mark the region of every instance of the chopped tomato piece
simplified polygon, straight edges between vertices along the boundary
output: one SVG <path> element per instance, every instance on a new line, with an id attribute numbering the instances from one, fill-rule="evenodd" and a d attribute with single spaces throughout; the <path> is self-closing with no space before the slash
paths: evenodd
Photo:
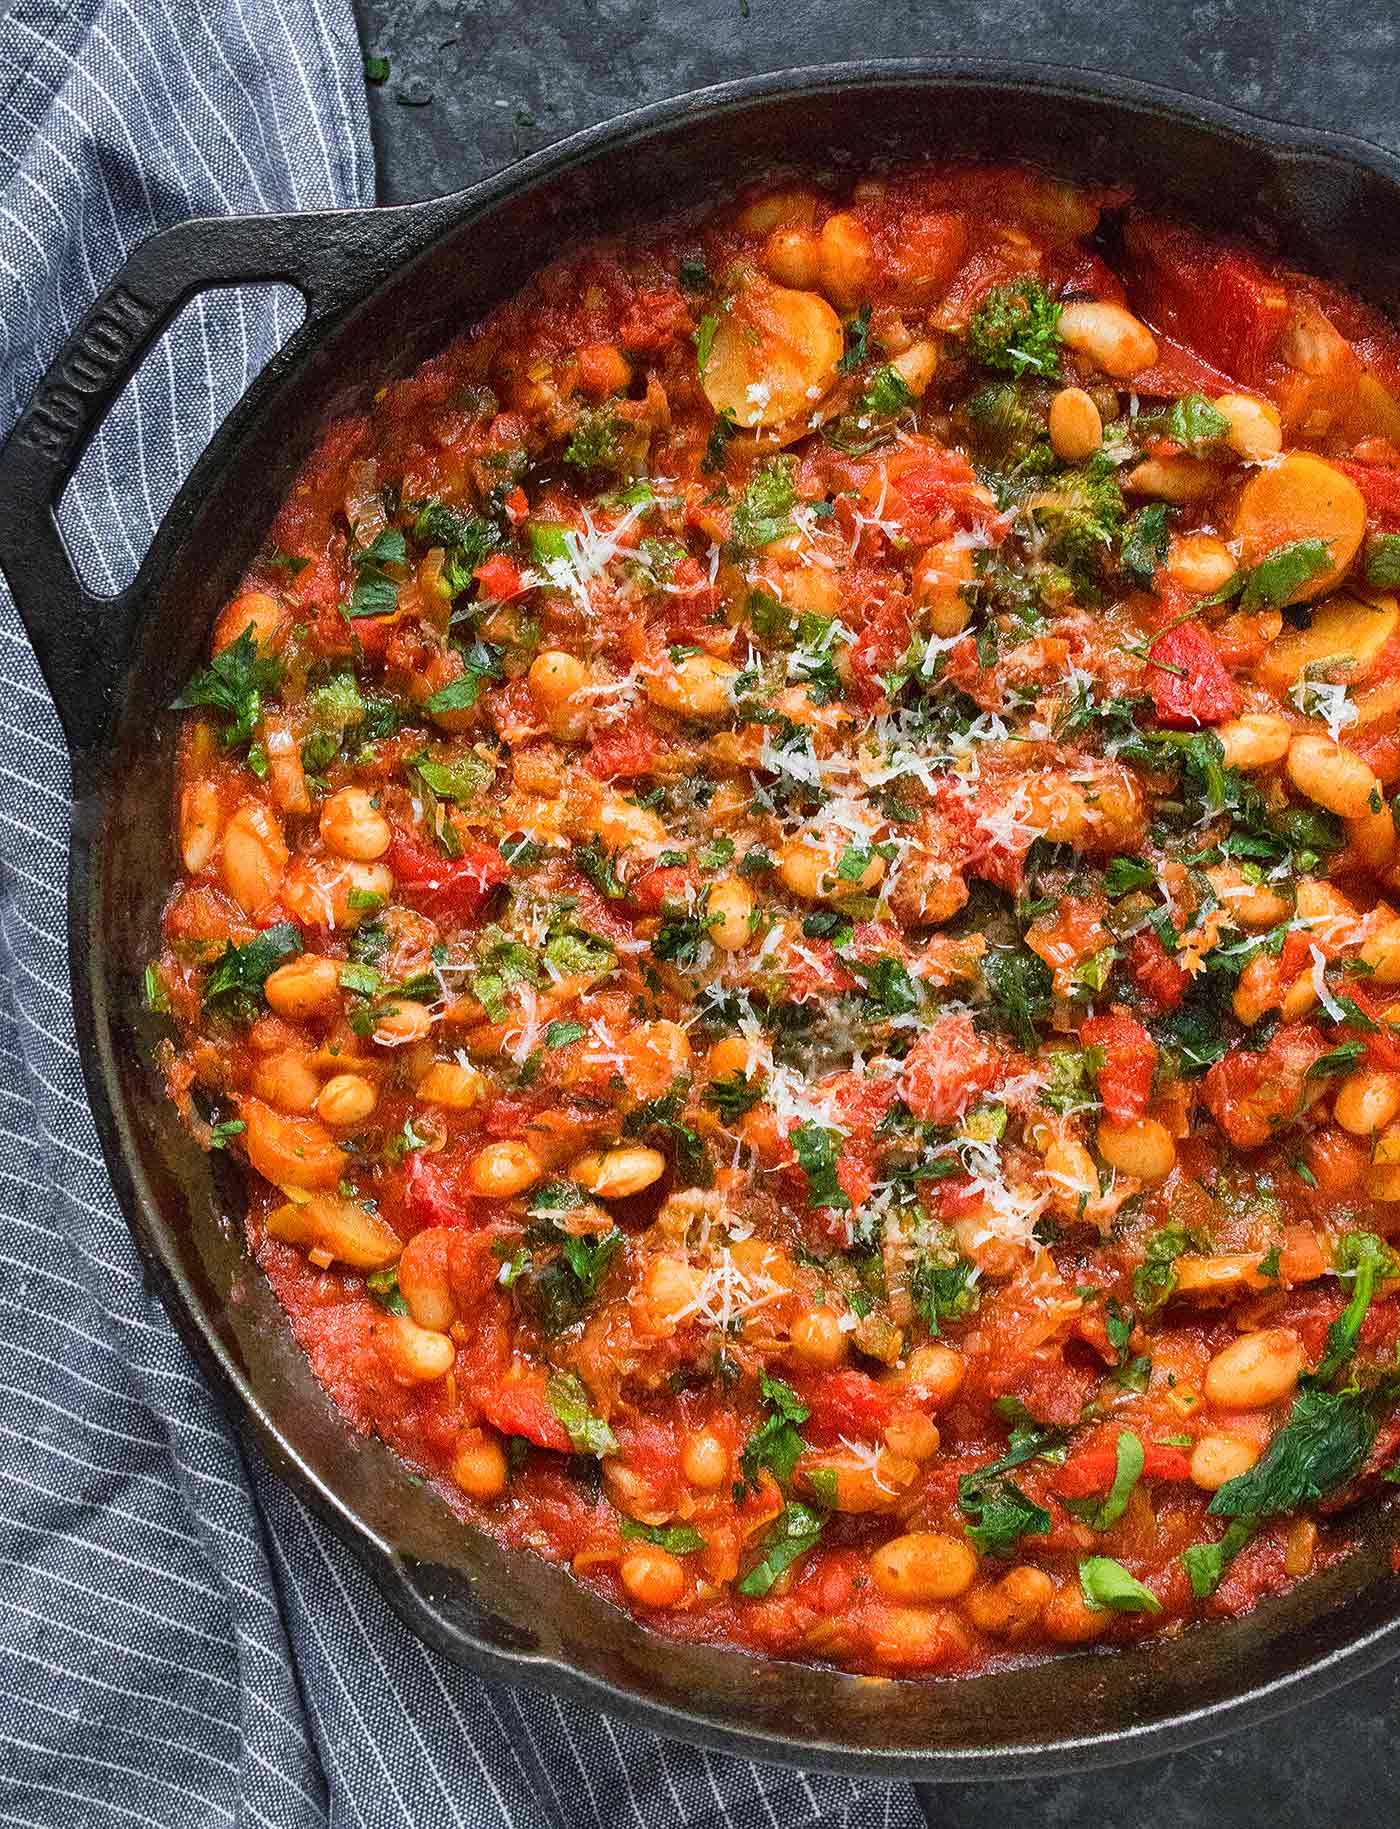
<path id="1" fill-rule="evenodd" d="M 385 858 L 401 895 L 424 914 L 443 925 L 463 925 L 477 919 L 496 888 L 509 879 L 510 869 L 495 846 L 477 842 L 468 843 L 459 858 L 436 855 L 399 833 Z"/>
<path id="2" fill-rule="evenodd" d="M 897 1392 L 865 1373 L 851 1368 L 816 1376 L 811 1374 L 792 1380 L 811 1416 L 802 1427 L 804 1435 L 815 1445 L 825 1445 L 843 1436 L 856 1440 L 869 1439 L 884 1428 L 897 1406 Z"/>
<path id="3" fill-rule="evenodd" d="M 1231 1142 L 1242 1148 L 1257 1148 L 1299 1116 L 1309 1089 L 1308 1070 L 1328 1049 L 1319 1031 L 1311 1025 L 1294 1023 L 1280 1028 L 1263 1050 L 1254 1051 L 1237 1046 L 1209 1069 L 1201 1084 L 1201 1098 Z"/>
<path id="4" fill-rule="evenodd" d="M 1231 377 L 1158 329 L 1155 333 L 1158 349 L 1158 360 L 1150 369 L 1139 372 L 1132 377 L 1133 391 L 1143 398 L 1177 398 L 1194 393 L 1215 396 L 1233 389 L 1234 383 Z"/>
<path id="5" fill-rule="evenodd" d="M 905 1101 L 916 1118 L 937 1123 L 950 1123 L 963 1114 L 982 1094 L 994 1085 L 1002 1069 L 1002 1058 L 993 1041 L 977 1034 L 969 1017 L 952 1017 L 936 1020 L 917 1042 L 906 1059 L 903 1083 Z"/>
<path id="6" fill-rule="evenodd" d="M 1400 1070 L 1400 1002 L 1392 1007 L 1382 993 L 1358 981 L 1350 981 L 1347 987 L 1347 995 L 1364 1015 L 1377 1025 L 1376 1029 L 1362 1033 L 1360 1037 L 1364 1042 L 1368 1064 L 1375 1068 L 1390 1071 Z"/>
<path id="7" fill-rule="evenodd" d="M 1153 932 L 1143 932 L 1134 936 L 1129 950 L 1128 967 L 1135 983 L 1159 1012 L 1172 1010 L 1180 1005 L 1190 982 L 1189 974 L 1167 952 L 1161 941 Z"/>
<path id="8" fill-rule="evenodd" d="M 444 1151 L 433 1154 L 413 1150 L 406 1158 L 400 1200 L 405 1221 L 414 1229 L 430 1227 L 462 1227 L 476 1223 L 482 1212 L 482 1203 L 467 1179 L 468 1159 L 465 1155 Z"/>
<path id="9" fill-rule="evenodd" d="M 1343 472 L 1356 484 L 1366 502 L 1368 521 L 1376 531 L 1391 532 L 1400 529 L 1400 468 L 1334 459 L 1335 467 Z"/>
<path id="10" fill-rule="evenodd" d="M 1146 676 L 1159 722 L 1177 728 L 1193 728 L 1220 723 L 1239 714 L 1240 694 L 1210 633 L 1192 621 L 1177 624 L 1154 639 L 1151 645 Z"/>
<path id="11" fill-rule="evenodd" d="M 540 1447 L 568 1453 L 573 1445 L 567 1432 L 548 1403 L 546 1374 L 540 1368 L 516 1366 L 497 1384 L 480 1395 L 481 1414 L 502 1434 L 521 1436 Z"/>
<path id="12" fill-rule="evenodd" d="M 633 714 L 620 725 L 603 731 L 594 742 L 585 759 L 585 764 L 590 774 L 600 780 L 635 779 L 651 774 L 659 757 L 664 753 L 666 746 L 649 724 L 643 714 Z"/>
<path id="13" fill-rule="evenodd" d="M 692 313 L 681 292 L 669 288 L 641 291 L 620 323 L 618 339 L 623 348 L 635 354 L 659 355 L 673 342 L 690 335 L 693 325 Z"/>
<path id="14" fill-rule="evenodd" d="M 885 696 L 884 678 L 898 668 L 909 648 L 913 624 L 912 606 L 905 597 L 891 597 L 881 604 L 868 619 L 851 651 L 851 668 L 856 680 L 861 704 L 872 705 Z"/>
<path id="15" fill-rule="evenodd" d="M 698 872 L 694 866 L 666 866 L 645 871 L 630 888 L 629 900 L 647 914 L 660 913 L 664 902 L 685 904 L 699 882 Z"/>
<path id="16" fill-rule="evenodd" d="M 1090 1018 L 1080 1029 L 1081 1044 L 1102 1050 L 1105 1059 L 1097 1071 L 1097 1083 L 1107 1116 L 1115 1124 L 1127 1124 L 1143 1116 L 1149 1104 L 1158 1050 L 1143 1024 L 1127 1016 L 1109 1015 Z"/>
<path id="17" fill-rule="evenodd" d="M 1079 1499 L 1106 1494 L 1112 1486 L 1117 1470 L 1117 1442 L 1108 1446 L 1094 1446 L 1072 1456 L 1051 1478 L 1052 1487 L 1063 1498 Z M 1143 1477 L 1183 1482 L 1191 1477 L 1189 1457 L 1178 1448 L 1144 1442 Z"/>
<path id="18" fill-rule="evenodd" d="M 1124 241 L 1134 266 L 1129 278 L 1129 299 L 1149 322 L 1225 373 L 1248 385 L 1261 381 L 1288 322 L 1289 304 L 1286 288 L 1252 256 L 1177 223 L 1141 215 L 1127 224 Z"/>
<path id="19" fill-rule="evenodd" d="M 481 596 L 496 601 L 507 601 L 519 595 L 527 588 L 522 571 L 515 561 L 504 555 L 497 554 L 492 556 L 476 568 L 473 574 L 481 589 Z"/>

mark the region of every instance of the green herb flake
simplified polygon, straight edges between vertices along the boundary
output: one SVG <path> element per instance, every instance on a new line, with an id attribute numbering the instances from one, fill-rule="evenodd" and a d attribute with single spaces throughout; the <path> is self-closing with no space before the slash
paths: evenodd
<path id="1" fill-rule="evenodd" d="M 660 1547 L 675 1555 L 689 1554 L 704 1548 L 706 1539 L 688 1525 L 657 1526 L 646 1524 L 629 1517 L 623 1517 L 619 1525 L 619 1535 L 625 1540 L 640 1540 Z"/>
<path id="2" fill-rule="evenodd" d="M 739 1592 L 751 1598 L 767 1594 L 779 1576 L 819 1541 L 825 1525 L 824 1515 L 798 1501 L 789 1501 L 766 1535 L 761 1548 L 761 1560 L 736 1584 Z"/>
<path id="3" fill-rule="evenodd" d="M 1145 1260 L 1133 1273 L 1132 1285 L 1134 1301 L 1143 1314 L 1154 1313 L 1169 1301 L 1177 1286 L 1176 1260 L 1191 1248 L 1192 1241 L 1186 1231 L 1178 1226 L 1159 1229 L 1147 1240 Z"/>
<path id="4" fill-rule="evenodd" d="M 588 1032 L 585 1025 L 576 1021 L 553 1021 L 546 1027 L 544 1035 L 544 1044 L 547 1049 L 554 1050 L 567 1046 L 584 1038 Z"/>
<path id="5" fill-rule="evenodd" d="M 1021 1047 L 1031 1053 L 1038 1052 L 1040 1044 L 1038 1025 L 1048 1017 L 1053 999 L 1053 982 L 1049 966 L 1028 948 L 1008 949 L 990 947 L 982 961 L 983 980 L 991 997 L 993 1012 Z"/>
<path id="6" fill-rule="evenodd" d="M 857 414 L 879 417 L 891 417 L 905 410 L 912 403 L 913 395 L 897 369 L 887 363 L 875 371 L 857 403 Z"/>
<path id="7" fill-rule="evenodd" d="M 838 373 L 844 375 L 851 372 L 867 359 L 872 309 L 871 304 L 866 304 L 843 326 L 844 352 L 838 364 Z"/>
<path id="8" fill-rule="evenodd" d="M 1137 511 L 1126 522 L 1123 529 L 1119 555 L 1120 566 L 1134 582 L 1144 587 L 1149 587 L 1158 568 L 1165 563 L 1169 545 L 1169 533 L 1166 503 L 1153 503 Z"/>
<path id="9" fill-rule="evenodd" d="M 546 1394 L 551 1410 L 565 1429 L 576 1452 L 596 1457 L 618 1452 L 618 1442 L 607 1423 L 593 1413 L 587 1389 L 577 1374 L 552 1370 L 548 1376 Z"/>
<path id="10" fill-rule="evenodd" d="M 765 1083 L 761 1077 L 750 1078 L 741 1070 L 736 1070 L 733 1074 L 720 1079 L 710 1081 L 702 1094 L 702 1102 L 709 1109 L 714 1111 L 725 1124 L 732 1124 L 754 1106 L 763 1096 Z"/>
<path id="11" fill-rule="evenodd" d="M 1367 583 L 1374 588 L 1385 590 L 1400 589 L 1400 533 L 1382 533 L 1371 536 L 1366 548 L 1365 573 Z"/>
<path id="12" fill-rule="evenodd" d="M 260 1014 L 264 1004 L 263 988 L 267 979 L 278 966 L 303 951 L 300 933 L 292 923 L 282 923 L 265 930 L 241 945 L 229 942 L 209 972 L 203 988 L 203 1002 L 206 1009 L 213 1008 L 239 1022 L 251 1022 Z"/>
<path id="13" fill-rule="evenodd" d="M 1118 1562 L 1110 1558 L 1098 1556 L 1086 1559 L 1079 1564 L 1081 1589 L 1086 1605 L 1092 1610 L 1110 1609 L 1115 1611 L 1160 1613 L 1163 1605 L 1150 1590 Z"/>
<path id="14" fill-rule="evenodd" d="M 210 665 L 193 676 L 170 709 L 178 710 L 208 707 L 222 714 L 226 721 L 220 737 L 225 747 L 231 749 L 250 741 L 262 712 L 263 695 L 276 691 L 284 673 L 280 661 L 260 654 L 250 627 L 212 659 Z"/>
<path id="15" fill-rule="evenodd" d="M 379 1305 L 389 1313 L 402 1316 L 410 1315 L 409 1305 L 399 1289 L 398 1270 L 396 1265 L 367 1274 L 365 1281 L 366 1290 Z"/>
<path id="16" fill-rule="evenodd" d="M 171 1010 L 171 1004 L 159 966 L 155 961 L 147 964 L 144 974 L 144 1004 L 146 1009 L 154 1013 L 166 1014 Z"/>

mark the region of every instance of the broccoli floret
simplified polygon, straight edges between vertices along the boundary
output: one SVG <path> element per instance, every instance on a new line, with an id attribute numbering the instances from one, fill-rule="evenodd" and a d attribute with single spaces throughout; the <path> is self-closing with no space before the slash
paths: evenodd
<path id="1" fill-rule="evenodd" d="M 1074 588 L 1064 570 L 1055 565 L 1023 559 L 1013 551 L 986 549 L 975 556 L 976 578 L 968 593 L 984 613 L 982 618 L 1009 617 L 1014 629 L 1035 630 L 1043 618 L 1066 608 L 1073 600 Z"/>
<path id="2" fill-rule="evenodd" d="M 603 410 L 584 410 L 574 428 L 564 454 L 566 463 L 585 472 L 620 472 L 623 461 L 617 416 Z"/>
<path id="3" fill-rule="evenodd" d="M 341 731 L 365 718 L 365 707 L 355 674 L 347 668 L 333 674 L 309 693 L 308 698 L 318 724 Z"/>
<path id="4" fill-rule="evenodd" d="M 967 348 L 973 359 L 987 367 L 1006 370 L 1015 375 L 1034 374 L 1053 379 L 1059 375 L 1059 305 L 1040 282 L 1026 275 L 1008 284 L 991 289 L 969 319 L 966 331 Z"/>
<path id="5" fill-rule="evenodd" d="M 1041 485 L 1025 502 L 1047 536 L 1046 555 L 1065 568 L 1079 591 L 1097 589 L 1112 544 L 1122 532 L 1126 508 L 1113 464 L 1096 456 L 1083 465 L 1067 469 Z"/>
<path id="6" fill-rule="evenodd" d="M 355 673 L 347 668 L 334 672 L 307 694 L 307 703 L 314 716 L 314 726 L 303 739 L 300 750 L 303 768 L 308 774 L 319 777 L 328 769 L 340 751 L 345 731 L 365 720 L 366 708 Z"/>

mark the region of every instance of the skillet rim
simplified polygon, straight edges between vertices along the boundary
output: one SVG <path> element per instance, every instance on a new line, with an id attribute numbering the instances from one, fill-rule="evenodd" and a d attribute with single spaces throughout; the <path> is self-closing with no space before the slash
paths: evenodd
<path id="1" fill-rule="evenodd" d="M 111 727 L 93 756 L 75 758 L 74 840 L 70 860 L 70 949 L 82 1064 L 105 1157 L 126 1219 L 168 1309 L 221 1399 L 376 1577 L 396 1611 L 429 1643 L 487 1676 L 539 1685 L 688 1741 L 780 1762 L 926 1781 L 1044 1774 L 1128 1761 L 1192 1744 L 1273 1716 L 1301 1699 L 1300 1690 L 1319 1694 L 1366 1674 L 1400 1651 L 1400 1616 L 1305 1665 L 1240 1693 L 1114 1731 L 1009 1746 L 936 1748 L 915 1752 L 854 1749 L 834 1741 L 792 1743 L 766 1731 L 736 1727 L 621 1688 L 612 1680 L 539 1654 L 501 1651 L 449 1629 L 419 1584 L 421 1568 L 394 1549 L 299 1459 L 201 1311 L 198 1294 L 163 1251 L 131 1172 L 102 989 L 88 974 L 100 968 L 100 938 L 92 929 L 90 854 L 97 836 L 102 756 L 111 747 Z M 1374 142 L 1332 131 L 1287 124 L 1157 84 L 1109 76 L 1074 65 L 1001 59 L 870 59 L 766 72 L 670 97 L 590 126 L 461 191 L 412 204 L 324 213 L 317 219 L 410 229 L 403 265 L 471 217 L 568 170 L 684 125 L 688 117 L 738 114 L 765 102 L 793 102 L 841 90 L 1012 91 L 1044 99 L 1088 100 L 1235 138 L 1283 159 L 1320 159 L 1363 170 L 1400 192 L 1400 159 Z M 143 600 L 180 546 L 181 508 L 211 480 L 296 362 L 369 296 L 368 290 L 309 318 L 221 426 L 164 519 L 128 597 Z M 125 672 L 118 688 L 123 698 L 132 681 Z"/>

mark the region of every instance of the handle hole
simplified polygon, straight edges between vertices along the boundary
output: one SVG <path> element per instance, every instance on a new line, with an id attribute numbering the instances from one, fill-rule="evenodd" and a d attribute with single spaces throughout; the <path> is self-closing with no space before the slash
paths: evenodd
<path id="1" fill-rule="evenodd" d="M 208 289 L 188 302 L 149 350 L 76 467 L 60 499 L 56 518 L 72 563 L 85 589 L 99 596 L 115 596 L 131 583 L 178 489 L 230 411 L 305 319 L 305 297 L 291 285 L 269 283 Z"/>

